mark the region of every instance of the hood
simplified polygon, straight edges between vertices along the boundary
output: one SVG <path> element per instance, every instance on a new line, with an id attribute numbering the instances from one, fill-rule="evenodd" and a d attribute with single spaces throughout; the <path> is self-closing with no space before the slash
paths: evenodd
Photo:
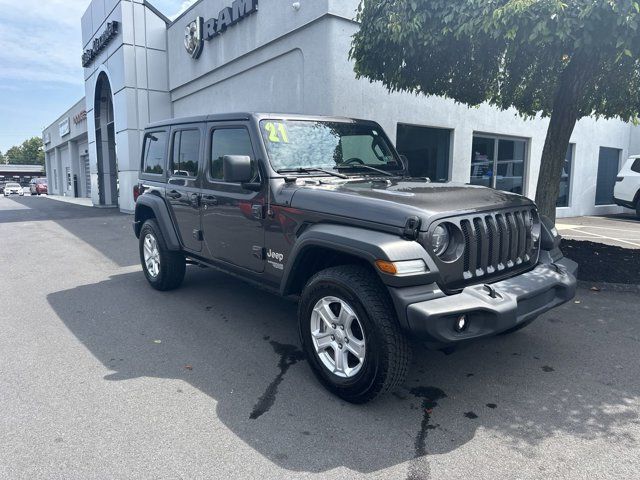
<path id="1" fill-rule="evenodd" d="M 519 195 L 484 187 L 451 183 L 440 184 L 430 183 L 422 179 L 391 179 L 371 180 L 366 179 L 322 184 L 295 184 L 296 190 L 291 199 L 291 207 L 400 227 L 404 227 L 409 216 L 418 216 L 422 221 L 422 226 L 425 230 L 429 223 L 436 218 L 523 206 L 532 206 L 533 202 L 525 197 Z"/>

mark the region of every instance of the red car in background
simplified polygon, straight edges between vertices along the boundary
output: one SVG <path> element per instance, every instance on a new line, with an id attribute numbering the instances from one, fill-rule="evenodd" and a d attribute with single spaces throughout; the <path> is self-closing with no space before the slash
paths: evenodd
<path id="1" fill-rule="evenodd" d="M 30 180 L 30 191 L 31 195 L 35 195 L 48 194 L 48 187 L 46 178 L 38 178 Z"/>

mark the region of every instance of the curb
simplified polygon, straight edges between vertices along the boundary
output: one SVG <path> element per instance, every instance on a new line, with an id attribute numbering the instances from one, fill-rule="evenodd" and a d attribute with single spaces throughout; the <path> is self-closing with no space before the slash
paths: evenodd
<path id="1" fill-rule="evenodd" d="M 640 293 L 640 285 L 636 284 L 607 283 L 605 282 L 593 282 L 581 280 L 578 280 L 578 287 L 588 289 L 595 287 L 602 291 L 626 292 L 627 293 Z"/>

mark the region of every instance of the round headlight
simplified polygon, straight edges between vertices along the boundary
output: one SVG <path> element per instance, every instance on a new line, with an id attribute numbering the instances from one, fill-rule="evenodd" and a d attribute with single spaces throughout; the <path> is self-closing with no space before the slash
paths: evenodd
<path id="1" fill-rule="evenodd" d="M 450 235 L 447 227 L 443 225 L 438 225 L 434 230 L 431 236 L 431 246 L 434 253 L 438 256 L 440 256 L 446 252 L 450 242 Z"/>

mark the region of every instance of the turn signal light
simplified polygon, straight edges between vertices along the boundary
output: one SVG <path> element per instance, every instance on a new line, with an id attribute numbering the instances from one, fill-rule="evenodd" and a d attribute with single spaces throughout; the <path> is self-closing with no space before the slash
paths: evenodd
<path id="1" fill-rule="evenodd" d="M 376 260 L 376 264 L 380 271 L 381 271 L 388 274 L 395 275 L 397 274 L 397 270 L 394 264 L 394 263 L 386 261 L 380 260 Z"/>
<path id="2" fill-rule="evenodd" d="M 380 271 L 387 274 L 400 276 L 405 275 L 413 275 L 425 273 L 427 270 L 427 266 L 423 260 L 416 260 L 393 262 L 382 260 L 376 260 L 376 265 Z"/>

